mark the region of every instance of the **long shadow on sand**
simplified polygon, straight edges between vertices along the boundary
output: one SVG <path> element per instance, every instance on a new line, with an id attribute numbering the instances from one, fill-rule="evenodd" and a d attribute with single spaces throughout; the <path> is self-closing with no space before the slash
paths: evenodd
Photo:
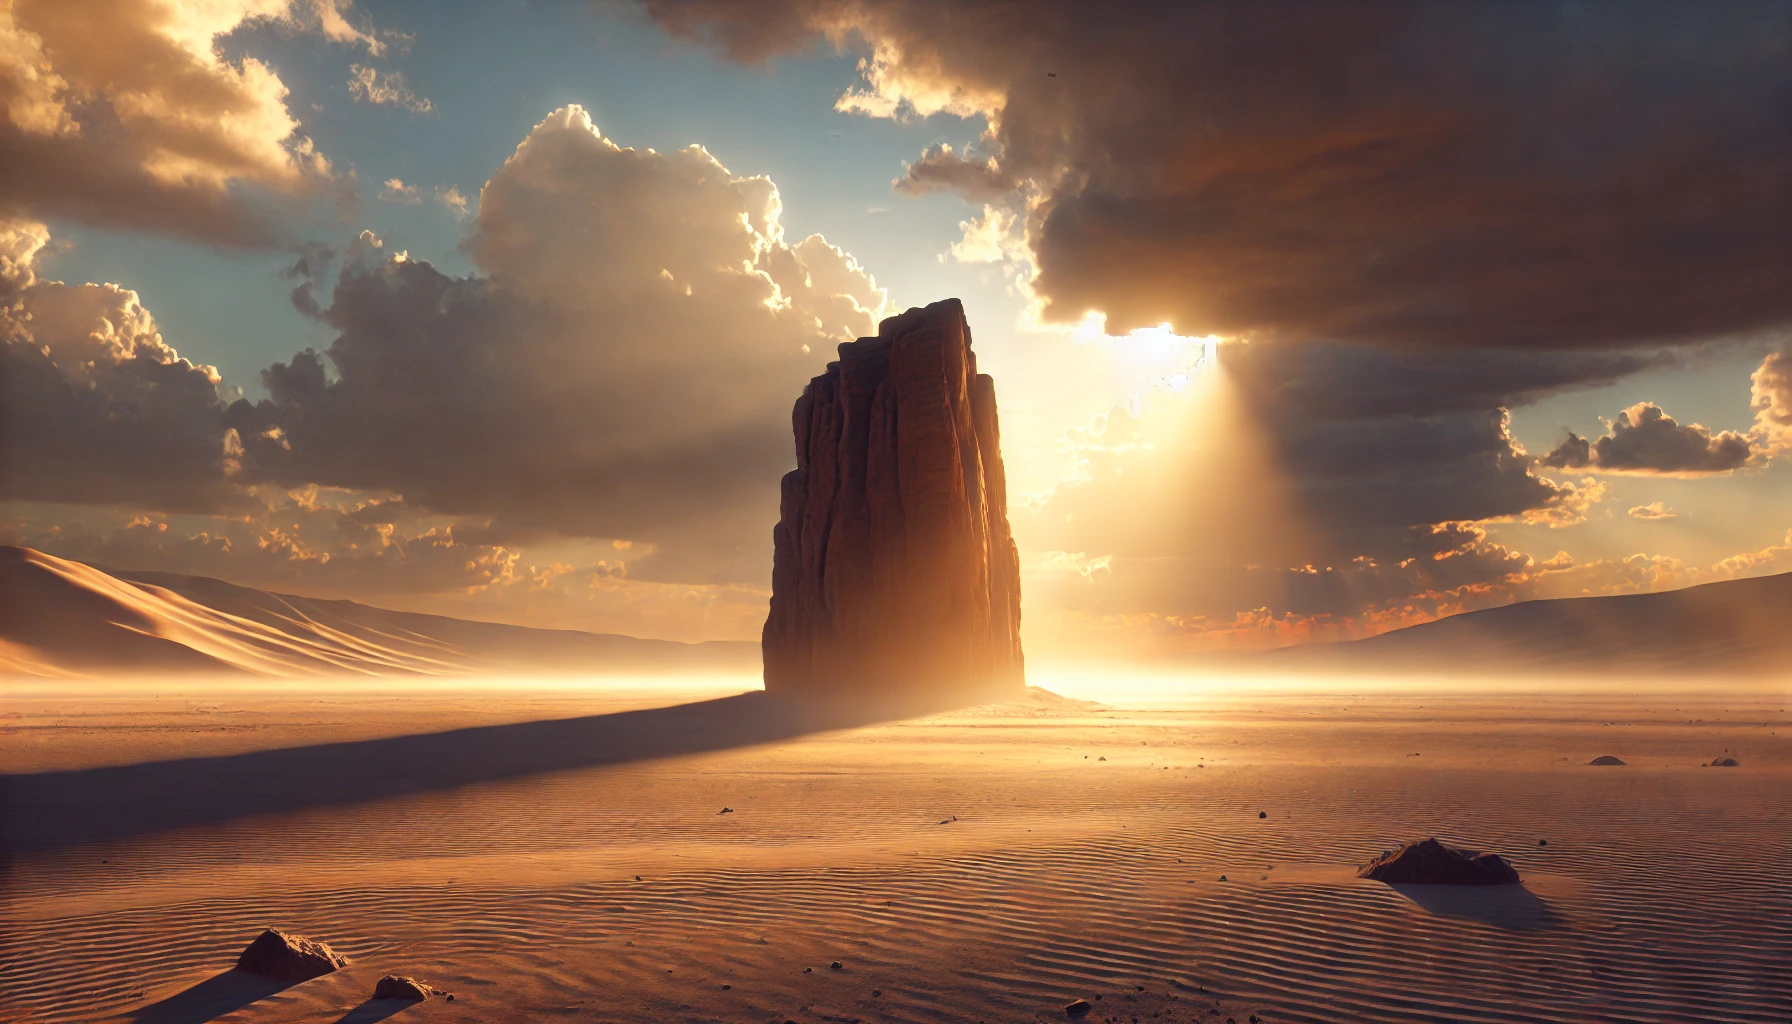
<path id="1" fill-rule="evenodd" d="M 420 1004 L 421 1000 L 369 999 L 339 1018 L 336 1024 L 373 1024 L 386 1019 L 412 1006 Z"/>
<path id="2" fill-rule="evenodd" d="M 291 983 L 233 969 L 218 974 L 163 1000 L 132 1011 L 128 1018 L 135 1024 L 204 1024 L 289 987 Z"/>
<path id="3" fill-rule="evenodd" d="M 264 814 L 369 801 L 561 770 L 736 748 L 942 710 L 941 702 L 867 703 L 793 701 L 754 692 L 663 708 L 266 751 L 83 770 L 0 776 L 0 853 L 6 857 Z"/>
<path id="4" fill-rule="evenodd" d="M 1538 931 L 1557 926 L 1562 920 L 1547 903 L 1520 884 L 1474 886 L 1389 884 L 1391 888 L 1426 911 L 1441 916 L 1467 918 L 1511 931 Z"/>

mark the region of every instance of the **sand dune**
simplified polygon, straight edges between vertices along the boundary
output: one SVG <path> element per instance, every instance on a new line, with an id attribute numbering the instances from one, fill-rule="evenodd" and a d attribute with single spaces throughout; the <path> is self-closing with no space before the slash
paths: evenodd
<path id="1" fill-rule="evenodd" d="M 506 671 L 736 672 L 757 667 L 756 642 L 680 643 L 574 631 L 537 629 L 380 609 L 350 601 L 309 599 L 237 586 L 210 578 L 162 573 L 110 571 L 25 548 L 0 546 L 0 673 L 40 675 L 238 673 L 274 676 L 408 674 L 449 675 Z"/>
<path id="2" fill-rule="evenodd" d="M 1787 673 L 1792 653 L 1792 575 L 1788 574 L 1713 583 L 1668 592 L 1527 602 L 1468 613 L 1355 641 L 1280 649 L 1255 660 L 1278 669 L 1411 670 L 1565 672 L 1613 675 L 1728 675 L 1738 673 Z"/>

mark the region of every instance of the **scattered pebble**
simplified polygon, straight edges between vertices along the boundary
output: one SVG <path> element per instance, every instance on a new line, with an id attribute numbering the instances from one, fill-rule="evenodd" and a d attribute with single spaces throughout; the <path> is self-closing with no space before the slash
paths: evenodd
<path id="1" fill-rule="evenodd" d="M 1225 882 L 1229 880 L 1226 875 L 1223 874 L 1219 876 L 1218 881 Z"/>
<path id="2" fill-rule="evenodd" d="M 1266 819 L 1268 816 L 1266 811 L 1259 811 L 1259 819 Z"/>
<path id="3" fill-rule="evenodd" d="M 1085 999 L 1077 999 L 1063 1006 L 1067 1017 L 1074 1018 L 1081 1017 L 1089 1013 L 1093 1006 Z"/>
<path id="4" fill-rule="evenodd" d="M 830 963 L 830 969 L 835 970 L 839 970 L 843 969 L 843 963 L 837 960 Z"/>
<path id="5" fill-rule="evenodd" d="M 725 806 L 718 812 L 717 811 L 718 815 L 725 814 L 729 814 L 734 813 L 733 808 Z"/>
<path id="6" fill-rule="evenodd" d="M 1539 839 L 1538 844 L 1540 847 L 1549 845 L 1546 839 Z"/>

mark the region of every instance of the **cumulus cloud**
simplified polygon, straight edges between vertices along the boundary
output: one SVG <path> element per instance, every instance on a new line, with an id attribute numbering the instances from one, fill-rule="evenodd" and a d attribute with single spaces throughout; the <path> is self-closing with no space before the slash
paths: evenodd
<path id="1" fill-rule="evenodd" d="M 415 93 L 404 74 L 396 71 L 381 71 L 373 67 L 353 64 L 348 84 L 350 94 L 355 100 L 376 105 L 393 106 L 416 113 L 427 113 L 433 110 L 433 102 Z"/>
<path id="2" fill-rule="evenodd" d="M 1700 475 L 1730 472 L 1749 464 L 1759 453 L 1751 437 L 1734 431 L 1713 432 L 1698 423 L 1682 425 L 1653 403 L 1643 402 L 1624 410 L 1608 423 L 1611 432 L 1591 441 L 1572 432 L 1542 460 L 1546 466 L 1609 472 L 1678 475 Z"/>
<path id="3" fill-rule="evenodd" d="M 407 535 L 470 563 L 569 537 L 629 544 L 630 580 L 757 584 L 766 574 L 779 477 L 790 461 L 789 405 L 838 342 L 873 332 L 886 296 L 852 257 L 819 237 L 785 238 L 777 189 L 767 178 L 736 176 L 698 146 L 668 154 L 624 148 L 603 137 L 578 107 L 565 108 L 541 123 L 486 185 L 465 247 L 479 271 L 454 278 L 365 234 L 341 251 L 308 247 L 293 268 L 295 305 L 336 332 L 324 352 L 304 351 L 263 371 L 266 399 L 232 403 L 215 370 L 181 359 L 131 290 L 37 280 L 35 262 L 49 235 L 39 223 L 0 225 L 0 500 L 131 506 L 141 511 L 251 515 L 270 493 L 321 487 L 376 496 L 330 525 L 328 537 L 381 528 L 384 542 Z M 252 541 L 295 564 L 347 558 L 339 544 L 276 522 Z M 421 198 L 423 191 L 393 179 L 387 192 Z"/>
<path id="4" fill-rule="evenodd" d="M 274 216 L 258 197 L 294 198 L 315 192 L 331 180 L 330 167 L 287 108 L 287 88 L 271 67 L 256 59 L 226 60 L 213 41 L 249 22 L 290 17 L 291 0 L 227 0 L 208 4 L 126 0 L 108 5 L 102 17 L 86 5 L 47 0 L 19 0 L 0 8 L 0 218 L 66 217 L 109 226 L 170 232 L 228 244 L 266 244 L 280 234 Z"/>
<path id="5" fill-rule="evenodd" d="M 1766 447 L 1776 452 L 1792 449 L 1792 348 L 1768 354 L 1752 376 L 1751 403 L 1756 415 L 1756 435 Z"/>
<path id="6" fill-rule="evenodd" d="M 35 258 L 50 236 L 40 223 L 14 222 L 0 225 L 0 499 L 72 502 L 133 502 L 147 508 L 221 511 L 240 505 L 240 492 L 231 479 L 239 447 L 224 425 L 217 371 L 184 359 L 164 339 L 136 292 L 113 284 L 70 285 L 36 278 Z"/>
<path id="7" fill-rule="evenodd" d="M 264 372 L 269 399 L 232 406 L 227 419 L 241 439 L 243 480 L 389 490 L 430 513 L 489 518 L 493 537 L 614 537 L 643 542 L 654 552 L 641 569 L 660 578 L 757 580 L 764 575 L 778 477 L 790 460 L 788 405 L 828 357 L 816 350 L 872 331 L 885 295 L 850 256 L 815 236 L 793 243 L 783 236 L 777 188 L 764 177 L 738 177 L 698 146 L 670 153 L 623 148 L 600 134 L 581 109 L 569 106 L 541 122 L 485 187 L 466 249 L 480 273 L 460 279 L 386 248 L 369 234 L 344 254 L 328 306 L 319 308 L 303 282 L 299 300 L 338 333 L 324 353 L 305 352 Z M 323 262 L 307 259 L 300 272 L 317 273 Z"/>
<path id="8" fill-rule="evenodd" d="M 979 204 L 1007 188 L 1026 221 L 1045 316 L 1070 323 L 1101 309 L 1114 332 L 1171 321 L 1180 333 L 1455 346 L 1541 347 L 1619 345 L 1710 337 L 1769 328 L 1792 320 L 1792 240 L 1783 170 L 1792 160 L 1792 135 L 1783 130 L 1783 98 L 1792 80 L 1792 8 L 1779 4 L 1360 4 L 1150 2 L 1102 6 L 1054 0 L 913 3 L 909 0 L 641 0 L 668 32 L 707 41 L 746 61 L 799 50 L 818 35 L 863 52 L 860 78 L 838 105 L 874 116 L 982 115 L 989 126 L 973 158 L 936 147 L 909 166 L 908 188 L 954 187 Z"/>
<path id="9" fill-rule="evenodd" d="M 1642 520 L 1653 521 L 1677 518 L 1677 512 L 1660 501 L 1655 501 L 1645 505 L 1631 507 L 1627 512 L 1630 517 Z"/>

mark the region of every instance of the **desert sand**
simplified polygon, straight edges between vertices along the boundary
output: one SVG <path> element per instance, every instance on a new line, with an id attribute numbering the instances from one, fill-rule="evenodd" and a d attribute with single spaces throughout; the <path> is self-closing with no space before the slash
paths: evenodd
<path id="1" fill-rule="evenodd" d="M 1517 691 L 1450 680 L 1448 698 L 1426 689 L 1167 678 L 1122 680 L 1082 672 L 1042 681 L 1061 695 L 920 717 L 854 722 L 772 709 L 747 679 L 544 684 L 495 681 L 194 682 L 7 684 L 0 724 L 8 869 L 0 929 L 0 1016 L 31 1021 L 372 1021 L 398 1012 L 406 1020 L 1062 1021 L 1072 999 L 1090 1001 L 1089 1021 L 1733 1021 L 1784 1021 L 1791 1015 L 1792 701 L 1783 685 L 1743 684 L 1693 693 L 1548 681 Z M 1467 889 L 1390 885 L 1354 877 L 1359 865 L 1399 843 L 1432 836 L 1510 859 L 1524 884 Z M 270 925 L 331 944 L 350 965 L 296 986 L 227 973 L 244 946 Z M 456 996 L 406 1004 L 369 1001 L 385 974 L 407 975 Z M 1621 756 L 1623 768 L 1588 767 L 1601 754 Z M 1739 768 L 1699 768 L 1728 751 Z"/>

